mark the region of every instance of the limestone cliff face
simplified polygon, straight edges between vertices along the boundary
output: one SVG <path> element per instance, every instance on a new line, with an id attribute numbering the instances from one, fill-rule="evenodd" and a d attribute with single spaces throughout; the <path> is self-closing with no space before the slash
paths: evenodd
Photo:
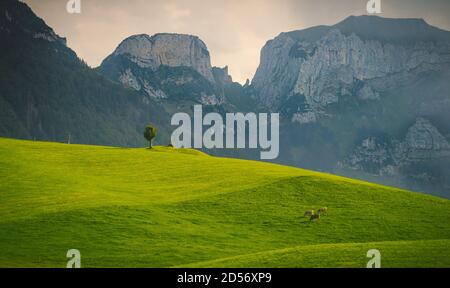
<path id="1" fill-rule="evenodd" d="M 132 36 L 124 40 L 115 50 L 114 55 L 124 55 L 141 67 L 156 69 L 162 65 L 173 67 L 179 67 L 183 66 L 192 68 L 203 76 L 209 81 L 214 82 L 209 52 L 205 44 L 196 36 L 177 34 L 157 34 L 153 36 L 145 35 L 138 35 Z"/>
<path id="2" fill-rule="evenodd" d="M 300 66 L 299 73 L 291 93 L 304 95 L 311 106 L 315 108 L 320 108 L 339 101 L 339 95 L 350 94 L 354 88 L 361 99 L 376 99 L 378 93 L 382 92 L 387 88 L 382 85 L 372 85 L 371 80 L 389 77 L 403 73 L 410 73 L 412 77 L 432 67 L 438 68 L 443 63 L 450 63 L 450 56 L 447 52 L 450 48 L 449 44 L 437 45 L 430 43 L 419 43 L 409 46 L 399 46 L 391 44 L 385 44 L 375 41 L 364 41 L 354 34 L 347 36 L 343 35 L 339 30 L 332 30 L 315 45 L 315 53 Z M 360 81 L 366 81 L 363 86 L 356 88 Z"/>
<path id="3" fill-rule="evenodd" d="M 265 105 L 271 108 L 276 109 L 292 96 L 300 94 L 305 97 L 308 105 L 314 110 L 318 110 L 339 101 L 339 97 L 353 94 L 364 100 L 379 98 L 379 93 L 391 89 L 393 84 L 391 79 L 395 78 L 399 81 L 405 81 L 415 77 L 424 71 L 448 69 L 450 65 L 450 33 L 442 31 L 428 25 L 421 20 L 408 20 L 410 33 L 414 35 L 416 29 L 418 40 L 405 39 L 405 34 L 401 29 L 403 25 L 402 20 L 397 20 L 399 24 L 392 23 L 391 30 L 400 29 L 395 35 L 389 37 L 389 30 L 383 40 L 382 33 L 377 34 L 372 31 L 377 29 L 379 17 L 352 17 L 334 26 L 328 27 L 323 26 L 300 31 L 284 33 L 267 43 L 261 53 L 261 63 L 252 82 L 253 87 L 258 91 L 258 96 Z M 352 31 L 350 26 L 355 21 L 360 21 L 356 24 L 368 22 L 365 31 Z M 428 33 L 437 36 L 429 39 L 421 34 Z"/>
<path id="4" fill-rule="evenodd" d="M 279 105 L 283 99 L 287 98 L 287 95 L 291 94 L 298 76 L 306 54 L 302 57 L 295 57 L 291 52 L 297 41 L 287 34 L 282 34 L 275 39 L 268 42 L 263 48 L 261 52 L 261 62 L 252 81 L 252 85 L 258 93 L 258 97 L 262 103 L 270 107 L 275 107 Z M 307 46 L 307 42 L 301 46 Z M 305 53 L 307 53 L 305 48 Z"/>
<path id="5" fill-rule="evenodd" d="M 106 58 L 98 69 L 101 74 L 128 87 L 141 92 L 146 100 L 150 98 L 157 101 L 192 101 L 207 105 L 217 106 L 224 102 L 224 95 L 214 74 L 214 69 L 211 65 L 210 56 L 205 44 L 196 36 L 168 33 L 151 36 L 142 34 L 132 36 L 124 40 L 111 55 Z"/>

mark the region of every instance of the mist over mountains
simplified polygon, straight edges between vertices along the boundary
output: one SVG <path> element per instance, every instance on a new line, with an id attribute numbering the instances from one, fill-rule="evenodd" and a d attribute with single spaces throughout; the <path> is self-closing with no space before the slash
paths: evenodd
<path id="1" fill-rule="evenodd" d="M 97 69 L 88 68 L 66 44 L 65 40 L 57 35 L 23 3 L 13 0 L 0 2 L 0 111 L 0 136 L 65 142 L 69 134 L 73 143 L 81 143 L 126 146 L 143 146 L 142 129 L 150 121 L 159 127 L 158 144 L 169 144 L 171 114 L 181 111 L 191 113 L 193 104 L 203 104 L 205 112 L 279 112 L 281 117 L 280 154 L 278 163 L 334 173 L 429 193 L 450 198 L 450 83 L 450 32 L 433 27 L 420 19 L 388 19 L 372 16 L 352 16 L 333 26 L 320 26 L 298 31 L 286 32 L 267 42 L 261 53 L 261 62 L 252 81 L 243 86 L 233 82 L 227 68 L 212 67 L 207 45 L 196 36 L 175 34 L 133 35 L 122 41 Z M 214 154 L 248 158 L 255 158 L 253 151 L 207 151 Z"/>
<path id="2" fill-rule="evenodd" d="M 261 63 L 252 82 L 254 97 L 267 108 L 282 113 L 285 121 L 281 161 L 286 164 L 293 163 L 312 169 L 321 170 L 407 188 L 434 192 L 440 191 L 448 197 L 449 184 L 447 175 L 450 171 L 449 151 L 450 113 L 450 88 L 448 81 L 450 74 L 450 33 L 431 26 L 421 19 L 388 19 L 372 16 L 352 16 L 333 26 L 314 27 L 306 30 L 283 33 L 266 44 L 261 53 Z"/>

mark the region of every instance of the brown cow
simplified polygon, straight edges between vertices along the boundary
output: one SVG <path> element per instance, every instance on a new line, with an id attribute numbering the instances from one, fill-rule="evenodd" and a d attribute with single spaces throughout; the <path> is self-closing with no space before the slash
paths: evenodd
<path id="1" fill-rule="evenodd" d="M 315 214 L 315 211 L 313 210 L 307 210 L 304 214 L 305 217 L 309 217 Z"/>
<path id="2" fill-rule="evenodd" d="M 323 207 L 319 209 L 318 208 L 318 212 L 319 216 L 321 214 L 326 214 L 328 210 L 328 208 L 327 207 Z"/>
<path id="3" fill-rule="evenodd" d="M 313 214 L 312 216 L 311 214 L 310 221 L 313 221 L 317 219 L 318 221 L 320 218 L 320 214 Z"/>

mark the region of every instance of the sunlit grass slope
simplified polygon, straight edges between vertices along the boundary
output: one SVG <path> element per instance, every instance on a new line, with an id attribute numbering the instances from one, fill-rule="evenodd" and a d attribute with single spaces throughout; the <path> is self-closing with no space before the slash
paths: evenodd
<path id="1" fill-rule="evenodd" d="M 152 150 L 89 146 L 13 140 L 0 138 L 0 267 L 66 267 L 66 251 L 73 248 L 80 250 L 82 267 L 347 267 L 365 267 L 367 249 L 380 249 L 383 267 L 450 267 L 450 201 L 429 196 L 314 172 L 266 163 L 212 157 L 197 151 L 159 147 Z M 328 215 L 313 223 L 303 217 L 304 210 L 329 207 Z"/>

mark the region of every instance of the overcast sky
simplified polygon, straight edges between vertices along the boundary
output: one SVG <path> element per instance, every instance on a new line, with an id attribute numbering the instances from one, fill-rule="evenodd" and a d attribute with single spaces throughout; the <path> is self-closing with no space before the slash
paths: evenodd
<path id="1" fill-rule="evenodd" d="M 248 78 L 252 78 L 259 63 L 259 56 L 262 46 L 281 32 L 296 30 L 318 25 L 332 25 L 351 15 L 359 15 L 366 14 L 366 0 L 81 0 L 82 14 L 70 14 L 65 11 L 68 0 L 25 0 L 37 15 L 42 18 L 60 35 L 67 38 L 69 46 L 92 67 L 98 66 L 104 58 L 110 54 L 124 38 L 134 34 L 153 34 L 163 32 L 181 33 L 197 35 L 206 43 L 211 55 L 212 65 L 222 67 L 227 65 L 234 80 L 243 83 Z M 450 31 L 450 0 L 381 0 L 383 17 L 408 18 L 422 18 L 433 25 Z"/>

